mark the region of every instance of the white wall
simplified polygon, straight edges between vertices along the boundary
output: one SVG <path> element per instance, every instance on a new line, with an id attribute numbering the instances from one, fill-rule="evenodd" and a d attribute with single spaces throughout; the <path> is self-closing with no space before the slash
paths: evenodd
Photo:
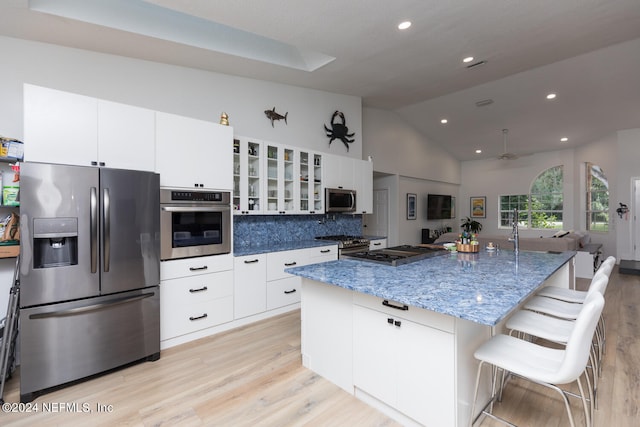
<path id="1" fill-rule="evenodd" d="M 389 188 L 389 226 L 388 245 L 420 243 L 422 228 L 435 229 L 450 225 L 456 231 L 460 217 L 447 221 L 426 221 L 426 198 L 428 193 L 449 194 L 457 198 L 460 180 L 460 162 L 439 146 L 424 137 L 394 112 L 372 108 L 363 108 L 363 157 L 372 156 L 375 171 L 386 175 L 374 178 L 374 189 Z M 417 195 L 417 220 L 406 220 L 406 193 L 413 193 Z"/>
<path id="2" fill-rule="evenodd" d="M 460 184 L 460 162 L 439 146 L 427 139 L 404 121 L 399 115 L 390 111 L 372 108 L 363 108 L 363 122 L 364 126 L 363 135 L 363 158 L 373 157 L 375 171 L 429 180 Z"/>
<path id="3" fill-rule="evenodd" d="M 0 105 L 0 135 L 23 139 L 22 118 L 23 103 L 22 86 L 27 83 L 206 120 L 218 122 L 222 112 L 226 112 L 236 134 L 282 143 L 355 158 L 362 158 L 362 110 L 360 98 L 175 66 L 5 37 L 0 37 L 0 48 L 6 63 L 0 68 L 0 91 L 2 98 Z M 335 110 L 344 112 L 350 132 L 355 132 L 355 142 L 351 144 L 348 153 L 341 141 L 335 141 L 329 146 L 323 125 L 330 124 L 331 116 Z M 288 125 L 279 120 L 273 128 L 263 111 L 275 107 L 278 113 L 288 113 Z"/>
<path id="4" fill-rule="evenodd" d="M 445 220 L 427 220 L 427 196 L 429 193 L 451 195 L 458 199 L 459 186 L 455 184 L 446 183 L 409 177 L 400 176 L 398 190 L 399 207 L 398 220 L 398 238 L 400 244 L 416 244 L 421 243 L 421 229 L 426 228 L 433 230 L 445 227 L 451 227 L 453 231 L 460 231 L 460 215 L 456 211 L 456 218 Z M 406 199 L 407 193 L 412 193 L 417 195 L 417 216 L 416 220 L 408 220 L 406 217 Z"/>
<path id="5" fill-rule="evenodd" d="M 513 194 L 527 194 L 534 179 L 543 171 L 554 166 L 563 165 L 564 189 L 565 196 L 574 194 L 575 185 L 574 162 L 574 150 L 564 150 L 560 151 L 547 152 L 529 156 L 525 156 L 515 160 L 479 160 L 462 162 L 462 181 L 459 206 L 460 217 L 470 216 L 470 197 L 486 196 L 486 219 L 476 219 L 483 225 L 482 234 L 508 234 L 510 229 L 499 229 L 498 213 L 499 205 L 499 196 Z M 569 229 L 574 229 L 574 204 L 572 200 L 564 204 L 564 228 Z M 535 230 L 523 230 L 520 235 L 528 237 L 548 236 L 557 231 Z"/>

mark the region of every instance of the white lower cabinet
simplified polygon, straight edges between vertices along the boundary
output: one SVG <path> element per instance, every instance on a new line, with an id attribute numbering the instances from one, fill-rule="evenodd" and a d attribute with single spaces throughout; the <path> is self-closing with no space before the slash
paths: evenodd
<path id="1" fill-rule="evenodd" d="M 370 240 L 369 250 L 375 250 L 387 248 L 387 240 L 388 239 L 385 238 L 381 239 L 374 239 Z"/>
<path id="2" fill-rule="evenodd" d="M 419 323 L 420 319 L 410 320 L 413 309 L 380 311 L 354 304 L 353 325 L 353 370 L 354 386 L 423 425 L 455 425 L 454 382 L 450 380 L 454 375 L 454 334 Z"/>
<path id="3" fill-rule="evenodd" d="M 267 307 L 266 266 L 266 254 L 260 254 L 256 255 L 243 256 L 234 258 L 234 317 L 237 319 L 260 313 L 265 311 Z"/>
<path id="4" fill-rule="evenodd" d="M 267 254 L 267 309 L 270 310 L 292 304 L 299 303 L 300 299 L 301 278 L 287 273 L 284 270 L 288 268 L 307 265 L 337 259 L 337 245 L 301 249 L 288 251 L 274 252 Z"/>
<path id="5" fill-rule="evenodd" d="M 232 321 L 234 305 L 233 257 L 229 255 L 210 256 L 166 261 L 161 262 L 161 296 L 160 300 L 161 326 L 161 341 L 166 341 Z"/>
<path id="6" fill-rule="evenodd" d="M 292 276 L 292 277 L 271 281 L 267 283 L 267 310 L 270 310 L 300 302 L 300 293 L 301 281 L 300 277 Z"/>
<path id="7" fill-rule="evenodd" d="M 161 341 L 197 331 L 233 320 L 233 270 L 173 279 L 161 281 Z"/>
<path id="8" fill-rule="evenodd" d="M 239 319 L 299 303 L 301 281 L 300 277 L 288 274 L 284 270 L 288 268 L 333 260 L 337 259 L 337 245 L 326 246 L 285 251 L 273 252 L 262 254 L 234 257 L 234 318 Z"/>

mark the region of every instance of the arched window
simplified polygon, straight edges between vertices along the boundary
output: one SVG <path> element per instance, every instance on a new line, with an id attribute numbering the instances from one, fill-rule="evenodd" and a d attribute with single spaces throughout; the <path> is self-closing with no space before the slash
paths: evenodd
<path id="1" fill-rule="evenodd" d="M 543 172 L 534 180 L 530 190 L 530 218 L 531 228 L 536 228 L 541 229 L 545 228 L 562 229 L 563 223 L 563 166 L 557 166 L 548 169 Z"/>
<path id="2" fill-rule="evenodd" d="M 500 196 L 500 227 L 510 227 L 514 208 L 518 208 L 518 221 L 519 225 L 526 228 L 543 229 L 562 229 L 563 225 L 563 166 L 555 166 L 544 171 L 534 180 L 528 194 Z"/>
<path id="3" fill-rule="evenodd" d="M 592 231 L 599 231 L 606 232 L 609 228 L 609 200 L 608 181 L 605 174 L 599 166 L 590 163 L 586 163 L 586 229 Z"/>

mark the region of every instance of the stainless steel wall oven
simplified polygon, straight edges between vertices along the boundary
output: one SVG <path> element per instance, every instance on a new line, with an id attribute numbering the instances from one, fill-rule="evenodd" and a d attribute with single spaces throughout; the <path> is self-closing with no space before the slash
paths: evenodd
<path id="1" fill-rule="evenodd" d="M 165 260 L 231 253 L 231 221 L 230 192 L 219 191 L 193 190 L 164 188 L 160 190 L 161 222 L 161 260 Z"/>

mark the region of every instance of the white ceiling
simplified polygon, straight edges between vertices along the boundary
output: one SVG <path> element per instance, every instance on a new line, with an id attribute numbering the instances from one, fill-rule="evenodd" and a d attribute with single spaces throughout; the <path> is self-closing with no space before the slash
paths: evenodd
<path id="1" fill-rule="evenodd" d="M 197 0 L 127 0 L 148 7 L 156 5 L 211 21 L 291 45 L 303 52 L 312 51 L 337 58 L 315 71 L 306 71 L 218 52 L 165 39 L 160 35 L 150 36 L 30 10 L 28 0 L 4 0 L 0 5 L 0 35 L 10 36 L 260 79 L 362 97 L 364 106 L 394 110 L 425 135 L 461 160 L 496 157 L 503 151 L 502 128 L 508 128 L 508 151 L 520 154 L 574 147 L 596 141 L 616 130 L 640 127 L 640 0 L 332 0 L 316 1 L 272 0 L 266 1 L 244 0 L 225 1 Z M 488 63 L 468 70 L 461 60 L 469 54 Z M 401 33 L 395 26 L 405 19 L 412 20 L 412 28 Z M 475 107 L 475 102 L 488 98 L 495 102 L 487 107 Z M 164 24 L 176 33 L 184 31 L 177 24 Z M 555 101 L 546 101 L 545 95 L 552 91 L 558 94 Z M 91 0 L 109 8 L 109 0 Z M 450 120 L 446 127 L 439 123 L 441 117 Z M 563 135 L 570 139 L 566 144 L 558 141 Z M 46 4 L 48 0 L 34 0 L 34 4 Z M 484 151 L 480 156 L 474 153 L 476 147 Z M 10 66 L 10 58 L 5 58 L 5 66 Z"/>

